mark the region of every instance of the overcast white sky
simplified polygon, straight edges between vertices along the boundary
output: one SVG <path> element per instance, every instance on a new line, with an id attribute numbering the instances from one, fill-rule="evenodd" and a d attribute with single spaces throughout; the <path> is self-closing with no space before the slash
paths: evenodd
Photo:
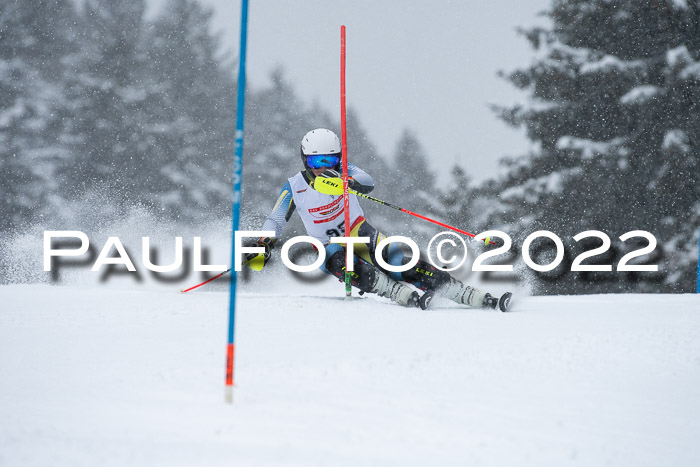
<path id="1" fill-rule="evenodd" d="M 530 147 L 523 132 L 512 129 L 496 118 L 489 108 L 489 103 L 508 104 L 523 100 L 525 96 L 495 74 L 499 69 L 510 70 L 530 63 L 534 54 L 523 37 L 517 35 L 515 27 L 543 24 L 545 20 L 536 14 L 549 6 L 550 0 L 457 1 L 441 0 L 422 1 L 250 0 L 249 6 L 247 76 L 249 85 L 260 87 L 267 84 L 270 70 L 282 64 L 288 78 L 302 99 L 317 102 L 339 117 L 339 72 L 340 24 L 347 26 L 347 105 L 356 110 L 368 134 L 384 157 L 391 155 L 403 128 L 408 127 L 416 132 L 437 172 L 444 175 L 455 162 L 460 163 L 475 180 L 482 180 L 497 173 L 497 160 L 504 155 L 522 154 Z M 214 29 L 223 32 L 224 46 L 238 54 L 240 27 L 240 0 L 201 0 L 215 10 Z M 166 0 L 151 0 L 153 8 L 159 8 Z M 352 134 L 348 138 L 349 153 L 352 159 Z"/>

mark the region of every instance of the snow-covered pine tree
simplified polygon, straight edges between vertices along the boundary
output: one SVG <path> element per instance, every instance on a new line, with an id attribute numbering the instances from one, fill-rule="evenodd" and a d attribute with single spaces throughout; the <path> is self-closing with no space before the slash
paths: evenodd
<path id="1" fill-rule="evenodd" d="M 375 182 L 375 189 L 370 195 L 391 201 L 388 188 L 389 180 L 395 176 L 395 168 L 388 163 L 384 156 L 380 154 L 374 143 L 370 139 L 359 115 L 350 103 L 348 103 L 346 118 L 347 141 L 349 162 L 363 169 L 373 177 Z M 393 232 L 389 227 L 390 223 L 387 219 L 390 214 L 388 208 L 369 201 L 361 200 L 364 211 L 370 221 L 375 227 L 388 233 Z M 337 135 L 342 138 L 339 130 Z"/>
<path id="2" fill-rule="evenodd" d="M 249 89 L 247 99 L 246 130 L 242 193 L 244 221 L 252 227 L 258 228 L 275 203 L 280 191 L 287 179 L 302 169 L 300 154 L 300 144 L 302 136 L 311 129 L 322 127 L 333 129 L 338 128 L 326 111 L 309 106 L 298 97 L 293 87 L 286 77 L 283 69 L 279 67 L 271 71 L 269 77 L 270 85 L 256 89 Z M 294 228 L 302 226 L 296 223 L 285 231 L 285 235 L 291 234 Z"/>
<path id="3" fill-rule="evenodd" d="M 413 131 L 405 128 L 396 144 L 392 160 L 390 164 L 391 170 L 379 177 L 378 184 L 387 186 L 386 200 L 417 213 L 432 217 L 442 215 L 438 194 L 435 189 L 435 173 L 428 163 L 428 157 L 424 148 Z M 400 212 L 392 210 L 386 210 L 383 217 L 391 219 L 391 233 L 405 235 L 424 245 L 440 228 Z"/>
<path id="4" fill-rule="evenodd" d="M 148 207 L 166 218 L 192 223 L 209 216 L 219 219 L 229 214 L 235 115 L 235 68 L 219 51 L 218 38 L 209 31 L 211 13 L 196 0 L 170 0 L 152 21 L 145 18 L 145 0 L 84 0 L 76 11 L 71 0 L 6 1 L 0 11 L 0 136 L 3 228 L 41 221 L 42 225 L 78 225 L 85 231 L 97 226 L 106 217 L 121 214 L 135 205 Z M 339 132 L 340 124 L 316 103 L 310 105 L 299 99 L 280 69 L 271 74 L 271 85 L 249 90 L 244 164 L 244 225 L 258 228 L 287 178 L 300 169 L 299 140 L 310 128 L 327 127 Z M 393 175 L 368 138 L 355 112 L 348 112 L 349 159 L 372 174 L 381 189 Z M 365 206 L 378 223 L 393 211 L 366 201 Z"/>
<path id="5" fill-rule="evenodd" d="M 605 232 L 626 252 L 640 245 L 621 245 L 617 237 L 630 230 L 645 229 L 656 235 L 663 258 L 656 257 L 664 277 L 648 273 L 624 274 L 618 273 L 562 274 L 555 280 L 535 280 L 537 292 L 574 293 L 623 290 L 646 291 L 693 291 L 694 280 L 692 252 L 696 251 L 698 226 L 692 223 L 698 216 L 700 193 L 700 3 L 696 0 L 611 1 L 605 0 L 554 0 L 546 14 L 552 27 L 527 29 L 523 32 L 540 55 L 531 66 L 508 73 L 507 78 L 516 86 L 531 92 L 529 105 L 497 109 L 508 123 L 525 126 L 537 149 L 525 156 L 508 161 L 508 174 L 500 180 L 500 191 L 506 210 L 500 221 L 520 220 L 512 234 L 520 241 L 533 230 L 546 229 L 555 232 L 567 243 L 575 245 L 571 237 L 582 231 L 594 229 Z M 609 264 L 621 256 L 604 258 Z M 580 244 L 573 253 L 582 251 Z"/>
<path id="6" fill-rule="evenodd" d="M 235 126 L 235 86 L 234 73 L 221 54 L 218 37 L 209 32 L 212 12 L 194 0 L 170 0 L 150 26 L 145 34 L 148 45 L 145 49 L 147 60 L 149 86 L 155 91 L 147 108 L 149 121 L 142 129 L 154 157 L 161 164 L 157 169 L 158 184 L 148 186 L 152 191 L 142 190 L 143 194 L 152 198 L 154 203 L 171 217 L 189 221 L 210 217 L 219 218 L 230 209 L 232 163 Z"/>
<path id="7" fill-rule="evenodd" d="M 0 231 L 24 227 L 40 220 L 60 203 L 55 177 L 56 169 L 68 156 L 69 130 L 63 120 L 70 108 L 61 81 L 70 57 L 78 49 L 74 37 L 77 18 L 71 0 L 26 0 L 22 1 L 4 0 L 0 9 Z"/>
<path id="8" fill-rule="evenodd" d="M 126 0 L 118 2 L 107 0 L 86 0 L 81 13 L 81 55 L 74 65 L 74 73 L 70 77 L 70 96 L 76 103 L 73 115 L 74 129 L 79 138 L 73 146 L 74 159 L 70 165 L 65 166 L 61 176 L 64 182 L 64 193 L 75 199 L 83 199 L 87 195 L 106 195 L 98 202 L 106 205 L 110 203 L 127 206 L 141 199 L 139 191 L 146 184 L 158 185 L 159 181 L 157 172 L 160 162 L 149 157 L 149 143 L 143 136 L 143 123 L 148 120 L 145 102 L 160 90 L 147 87 L 147 63 L 143 45 L 145 0 Z"/>
<path id="9" fill-rule="evenodd" d="M 348 144 L 349 161 L 364 169 L 376 179 L 378 188 L 384 183 L 386 183 L 387 178 L 393 175 L 395 167 L 387 163 L 385 158 L 380 155 L 375 145 L 371 140 L 366 131 L 359 115 L 350 103 L 348 105 L 346 119 L 346 124 L 348 136 L 347 140 Z"/>

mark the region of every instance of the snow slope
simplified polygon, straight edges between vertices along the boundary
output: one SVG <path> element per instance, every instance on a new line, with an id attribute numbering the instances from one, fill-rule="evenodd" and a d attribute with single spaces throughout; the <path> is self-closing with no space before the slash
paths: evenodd
<path id="1" fill-rule="evenodd" d="M 407 310 L 373 298 L 359 298 L 350 303 L 335 297 L 314 297 L 310 288 L 271 295 L 244 293 L 238 304 L 235 406 L 222 403 L 228 295 L 218 290 L 183 294 L 163 289 L 25 285 L 0 286 L 0 466 L 323 465 L 598 466 L 698 466 L 700 458 L 700 295 L 613 295 L 522 298 L 510 314 L 450 307 L 429 311 Z"/>

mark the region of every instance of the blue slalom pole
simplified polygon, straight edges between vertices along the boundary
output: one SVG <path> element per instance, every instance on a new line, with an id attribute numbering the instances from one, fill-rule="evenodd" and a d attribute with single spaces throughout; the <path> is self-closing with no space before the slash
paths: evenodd
<path id="1" fill-rule="evenodd" d="M 698 257 L 697 274 L 696 281 L 696 293 L 700 294 L 700 230 L 699 228 L 699 233 L 698 248 L 699 246 Z"/>
<path id="2" fill-rule="evenodd" d="M 243 160 L 244 119 L 245 103 L 245 74 L 247 31 L 248 0 L 242 0 L 241 21 L 241 27 L 238 82 L 237 107 L 233 177 L 232 229 L 231 252 L 231 274 L 229 300 L 229 315 L 226 378 L 226 402 L 232 403 L 233 399 L 235 342 L 234 341 L 235 315 L 237 280 L 237 273 L 235 269 L 235 247 L 234 243 L 235 233 L 239 229 L 240 219 L 241 187 Z"/>

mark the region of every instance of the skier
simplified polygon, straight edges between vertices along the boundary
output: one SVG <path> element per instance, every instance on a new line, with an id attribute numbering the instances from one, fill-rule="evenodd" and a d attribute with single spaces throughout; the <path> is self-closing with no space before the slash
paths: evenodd
<path id="1" fill-rule="evenodd" d="M 275 231 L 275 237 L 262 238 L 251 244 L 265 248 L 265 253 L 251 253 L 246 256 L 246 262 L 253 270 L 260 270 L 268 261 L 275 243 L 294 211 L 298 210 L 308 234 L 325 244 L 326 260 L 320 269 L 344 282 L 346 256 L 344 244 L 330 243 L 331 236 L 345 236 L 343 197 L 323 194 L 314 189 L 314 182 L 317 177 L 335 178 L 340 177 L 342 152 L 340 142 L 335 133 L 327 129 L 318 128 L 309 132 L 302 138 L 300 151 L 304 170 L 288 179 L 261 230 Z M 401 272 L 390 272 L 374 264 L 376 246 L 385 236 L 366 220 L 356 195 L 350 193 L 350 236 L 370 237 L 369 244 L 355 244 L 354 270 L 351 274 L 351 284 L 363 293 L 367 292 L 386 297 L 403 306 L 427 309 L 434 293 L 443 296 L 457 303 L 480 308 L 498 308 L 506 312 L 511 293 L 505 294 L 500 300 L 487 293 L 464 284 L 447 273 L 421 260 L 411 269 Z M 351 189 L 361 193 L 369 193 L 374 189 L 373 177 L 356 166 L 348 163 L 348 182 Z M 391 244 L 383 250 L 383 258 L 386 263 L 395 266 L 401 266 L 409 261 L 397 245 Z M 421 294 L 404 283 L 409 283 L 425 292 Z"/>

